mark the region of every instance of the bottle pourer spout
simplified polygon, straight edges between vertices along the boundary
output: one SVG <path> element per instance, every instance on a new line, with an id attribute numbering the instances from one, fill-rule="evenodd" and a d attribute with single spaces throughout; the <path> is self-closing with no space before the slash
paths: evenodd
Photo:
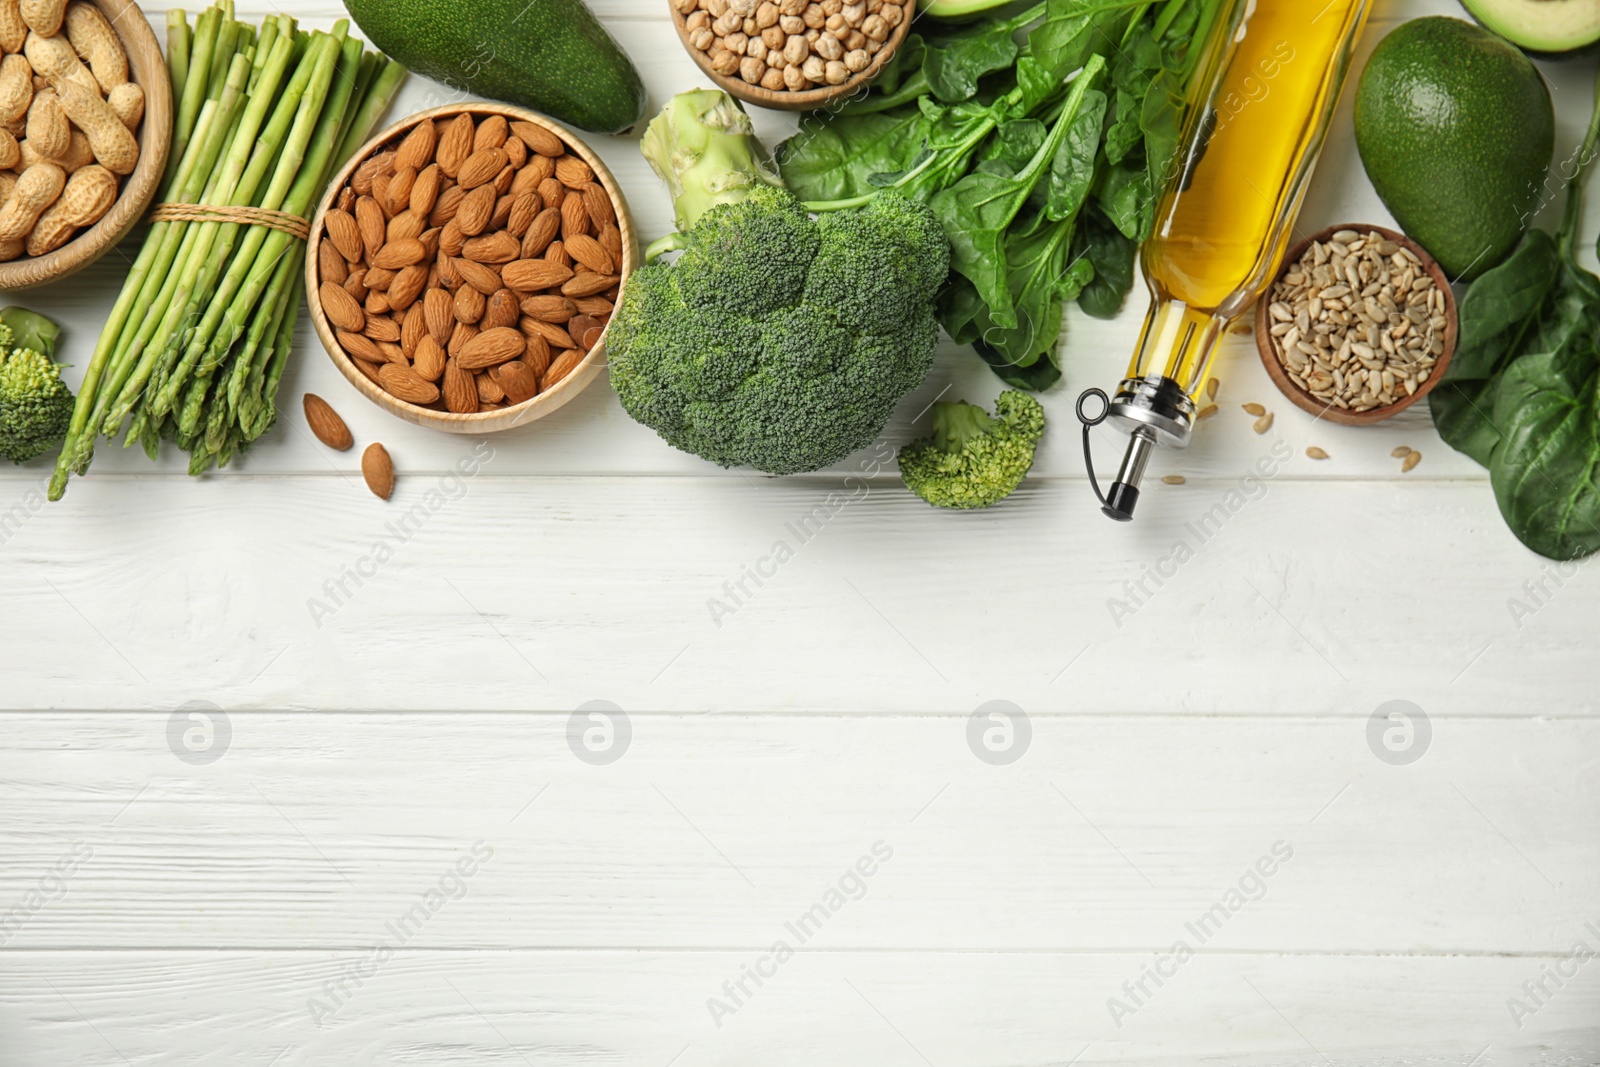
<path id="1" fill-rule="evenodd" d="M 1137 426 L 1130 433 L 1128 445 L 1116 478 L 1107 494 L 1101 492 L 1095 472 L 1091 448 L 1091 430 L 1105 421 L 1111 410 L 1111 403 L 1105 392 L 1097 388 L 1091 388 L 1079 396 L 1076 413 L 1083 426 L 1083 443 L 1085 462 L 1091 485 L 1102 506 L 1103 514 L 1118 522 L 1131 522 L 1140 496 L 1140 489 L 1151 455 L 1157 444 L 1157 434 L 1148 426 Z M 1098 398 L 1102 406 L 1100 411 L 1092 416 L 1085 412 L 1085 401 L 1092 397 Z"/>

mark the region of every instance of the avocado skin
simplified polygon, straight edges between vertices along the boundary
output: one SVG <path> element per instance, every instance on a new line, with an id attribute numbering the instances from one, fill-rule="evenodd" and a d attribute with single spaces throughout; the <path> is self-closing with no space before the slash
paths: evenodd
<path id="1" fill-rule="evenodd" d="M 1507 41 L 1471 23 L 1441 16 L 1408 21 L 1390 34 L 1373 52 L 1355 99 L 1355 133 L 1362 160 L 1378 194 L 1403 229 L 1430 252 L 1454 281 L 1470 280 L 1500 262 L 1519 239 L 1537 209 L 1554 146 L 1554 113 L 1547 85 L 1527 57 Z"/>
<path id="2" fill-rule="evenodd" d="M 400 0 L 347 0 L 347 9 L 371 42 L 410 70 L 470 93 L 535 109 L 585 130 L 613 134 L 631 129 L 645 113 L 646 94 L 636 68 L 581 0 Z"/>

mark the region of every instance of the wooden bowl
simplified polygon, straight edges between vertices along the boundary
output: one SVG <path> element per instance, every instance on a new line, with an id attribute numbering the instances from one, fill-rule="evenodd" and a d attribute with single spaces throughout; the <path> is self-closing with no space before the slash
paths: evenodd
<path id="1" fill-rule="evenodd" d="M 914 0 L 905 0 L 904 16 L 867 67 L 839 85 L 801 91 L 774 91 L 746 82 L 741 78 L 721 75 L 712 69 L 708 53 L 693 47 L 689 42 L 687 16 L 679 12 L 674 4 L 669 3 L 672 19 L 684 48 L 706 76 L 716 85 L 733 96 L 748 103 L 771 109 L 794 111 L 808 111 L 826 108 L 829 104 L 849 97 L 861 90 L 875 77 L 906 38 L 915 16 Z"/>
<path id="2" fill-rule="evenodd" d="M 103 218 L 57 250 L 40 256 L 0 263 L 0 290 L 18 290 L 36 287 L 66 278 L 100 259 L 138 224 L 150 207 L 161 184 L 171 145 L 173 126 L 173 103 L 169 73 L 159 44 L 143 12 L 134 0 L 92 0 L 115 29 L 129 57 L 130 77 L 145 93 L 145 114 L 137 134 L 141 153 L 133 174 L 122 179 L 118 199 Z"/>
<path id="3" fill-rule="evenodd" d="M 391 396 L 357 369 L 338 343 L 319 299 L 318 257 L 316 251 L 324 233 L 326 214 L 361 162 L 385 148 L 398 144 L 418 124 L 465 113 L 481 117 L 500 114 L 508 120 L 532 123 L 551 131 L 588 165 L 612 201 L 623 240 L 623 260 L 620 273 L 622 289 L 639 261 L 638 239 L 622 191 L 603 161 L 568 129 L 535 112 L 508 105 L 486 102 L 451 105 L 420 112 L 385 130 L 362 147 L 331 182 L 311 222 L 305 278 L 308 303 L 315 331 L 334 363 L 348 382 L 367 398 L 391 414 L 417 425 L 455 434 L 480 434 L 512 429 L 548 415 L 569 402 L 599 375 L 605 366 L 604 333 L 569 374 L 549 390 L 511 407 L 468 414 L 453 413 L 415 405 Z"/>
<path id="4" fill-rule="evenodd" d="M 1314 416 L 1340 425 L 1363 426 L 1379 423 L 1408 408 L 1425 397 L 1442 378 L 1455 351 L 1459 327 L 1456 303 L 1447 275 L 1423 248 L 1405 235 L 1382 227 L 1356 224 L 1333 226 L 1311 236 L 1291 248 L 1271 287 L 1257 303 L 1255 334 L 1259 355 L 1269 376 L 1282 393 L 1296 406 Z M 1273 289 L 1314 243 L 1325 242 L 1342 229 L 1362 233 L 1375 232 L 1412 252 L 1422 264 L 1444 296 L 1446 321 L 1443 352 L 1437 357 L 1432 373 L 1413 393 L 1387 405 L 1360 412 L 1344 410 L 1315 397 L 1292 381 L 1279 359 L 1271 335 L 1270 305 Z"/>

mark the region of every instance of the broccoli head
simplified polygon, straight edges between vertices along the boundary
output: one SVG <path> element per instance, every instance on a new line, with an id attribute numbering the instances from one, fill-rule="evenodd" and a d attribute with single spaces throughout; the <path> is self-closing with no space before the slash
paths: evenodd
<path id="1" fill-rule="evenodd" d="M 21 463 L 35 458 L 62 442 L 73 414 L 74 397 L 60 377 L 60 369 L 48 355 L 34 348 L 14 347 L 16 336 L 5 320 L 0 320 L 0 456 Z M 30 338 L 35 336 L 30 326 Z"/>
<path id="2" fill-rule="evenodd" d="M 872 443 L 887 423 L 897 403 L 924 379 L 932 363 L 938 332 L 933 300 L 948 270 L 949 248 L 937 219 L 924 206 L 887 192 L 864 205 L 813 219 L 773 177 L 741 109 L 724 94 L 698 90 L 675 98 L 646 134 L 643 151 L 674 192 L 681 232 L 652 247 L 682 250 L 674 263 L 658 260 L 631 274 L 607 334 L 611 380 L 627 413 L 676 447 L 725 466 L 747 465 L 775 475 L 821 469 Z M 722 172 L 731 167 L 749 170 L 743 177 Z"/>
<path id="3" fill-rule="evenodd" d="M 1017 489 L 1031 468 L 1046 424 L 1043 408 L 1032 396 L 1010 389 L 999 397 L 994 418 L 981 408 L 961 401 L 934 405 L 934 436 L 900 450 L 899 465 L 906 487 L 932 505 L 956 509 L 976 509 L 994 506 Z"/>

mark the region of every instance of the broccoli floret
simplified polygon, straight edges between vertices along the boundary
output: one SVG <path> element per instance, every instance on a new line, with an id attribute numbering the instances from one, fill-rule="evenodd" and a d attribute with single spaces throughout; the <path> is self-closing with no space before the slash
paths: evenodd
<path id="1" fill-rule="evenodd" d="M 990 507 L 1009 496 L 1022 482 L 1034 462 L 1036 449 L 1045 429 L 1044 409 L 1034 397 L 1009 389 L 998 398 L 995 418 L 981 408 L 964 402 L 938 403 L 934 410 L 934 436 L 900 450 L 899 466 L 907 488 L 929 503 L 944 508 L 975 509 Z"/>
<path id="2" fill-rule="evenodd" d="M 11 348 L 11 330 L 0 323 L 0 456 L 21 463 L 35 458 L 61 443 L 70 424 L 75 398 L 60 377 L 59 368 L 49 357 L 33 349 Z"/>
<path id="3" fill-rule="evenodd" d="M 821 469 L 870 444 L 882 431 L 898 402 L 924 380 L 938 339 L 933 299 L 948 269 L 949 249 L 937 220 L 925 207 L 889 193 L 865 205 L 812 219 L 772 173 L 740 107 L 723 93 L 697 90 L 674 99 L 647 132 L 642 150 L 672 191 L 681 232 L 655 244 L 652 251 L 682 250 L 674 264 L 658 260 L 631 275 L 606 337 L 611 379 L 625 410 L 674 446 L 725 466 L 747 465 L 775 475 Z"/>

